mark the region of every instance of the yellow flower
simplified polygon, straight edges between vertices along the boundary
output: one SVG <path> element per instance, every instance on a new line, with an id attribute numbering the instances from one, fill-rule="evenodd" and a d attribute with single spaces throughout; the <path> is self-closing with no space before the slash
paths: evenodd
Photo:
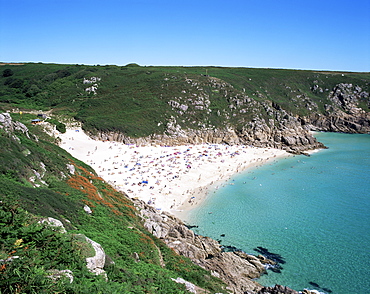
<path id="1" fill-rule="evenodd" d="M 20 244 L 23 242 L 23 239 L 17 239 L 15 243 L 14 244 L 17 249 L 17 247 L 21 247 L 24 246 Z"/>

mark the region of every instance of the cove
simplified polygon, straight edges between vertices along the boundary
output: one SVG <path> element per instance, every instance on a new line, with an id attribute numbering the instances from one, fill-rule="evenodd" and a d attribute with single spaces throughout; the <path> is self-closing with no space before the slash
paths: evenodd
<path id="1" fill-rule="evenodd" d="M 199 227 L 193 229 L 196 233 L 220 240 L 221 244 L 234 246 L 250 254 L 259 254 L 261 248 L 280 256 L 283 261 L 280 274 L 270 271 L 257 281 L 263 285 L 270 286 L 281 284 L 297 290 L 314 289 L 324 293 L 346 294 L 351 293 L 367 293 L 370 288 L 370 268 L 368 255 L 370 251 L 370 135 L 327 133 L 316 133 L 315 137 L 330 148 L 314 153 L 310 156 L 294 156 L 278 160 L 235 176 L 217 190 L 210 192 L 205 201 L 185 215 L 185 222 Z"/>

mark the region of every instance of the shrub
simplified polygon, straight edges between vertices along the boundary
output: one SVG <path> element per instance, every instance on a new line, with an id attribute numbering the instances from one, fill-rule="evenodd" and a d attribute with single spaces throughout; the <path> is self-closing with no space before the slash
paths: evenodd
<path id="1" fill-rule="evenodd" d="M 14 74 L 12 70 L 10 69 L 5 69 L 3 72 L 3 77 L 9 77 L 13 75 Z"/>
<path id="2" fill-rule="evenodd" d="M 36 95 L 41 91 L 39 87 L 37 85 L 33 84 L 32 84 L 27 91 L 26 94 L 27 97 L 32 97 Z"/>
<path id="3" fill-rule="evenodd" d="M 62 133 L 65 133 L 66 131 L 66 125 L 63 123 L 62 123 L 55 119 L 48 119 L 48 122 L 55 125 L 57 130 Z"/>
<path id="4" fill-rule="evenodd" d="M 11 78 L 9 77 L 4 83 L 4 85 L 6 85 L 10 87 L 11 88 L 21 88 L 23 85 L 23 80 L 19 79 Z"/>

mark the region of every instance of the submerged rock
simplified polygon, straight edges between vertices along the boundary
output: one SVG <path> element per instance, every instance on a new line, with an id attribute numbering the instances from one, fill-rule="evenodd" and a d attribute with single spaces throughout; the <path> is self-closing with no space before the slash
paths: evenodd
<path id="1" fill-rule="evenodd" d="M 284 286 L 278 285 L 273 286 L 275 287 L 264 287 L 256 293 L 259 294 L 298 294 L 298 292 L 294 290 Z"/>

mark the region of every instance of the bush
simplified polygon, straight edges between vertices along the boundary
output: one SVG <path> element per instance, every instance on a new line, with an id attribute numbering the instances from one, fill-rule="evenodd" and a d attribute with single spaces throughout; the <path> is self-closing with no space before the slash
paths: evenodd
<path id="1" fill-rule="evenodd" d="M 60 79 L 61 78 L 67 77 L 71 75 L 70 71 L 67 69 L 61 69 L 63 70 L 58 70 L 56 73 Z"/>
<path id="2" fill-rule="evenodd" d="M 41 91 L 37 85 L 33 84 L 32 84 L 27 91 L 26 94 L 27 97 L 32 97 L 36 95 Z"/>
<path id="3" fill-rule="evenodd" d="M 66 132 L 66 128 L 65 124 L 58 122 L 58 124 L 56 124 L 56 128 L 59 132 L 64 133 Z"/>
<path id="4" fill-rule="evenodd" d="M 5 69 L 3 72 L 3 77 L 9 77 L 13 75 L 14 74 L 12 70 L 10 69 Z"/>
<path id="5" fill-rule="evenodd" d="M 23 85 L 23 80 L 19 79 L 10 78 L 10 76 L 4 83 L 4 85 L 6 85 L 10 87 L 11 88 L 21 88 Z"/>
<path id="6" fill-rule="evenodd" d="M 66 125 L 63 123 L 62 123 L 55 119 L 48 119 L 48 122 L 55 125 L 57 130 L 62 133 L 65 133 L 66 131 Z"/>
<path id="7" fill-rule="evenodd" d="M 55 293 L 63 290 L 63 283 L 54 283 L 48 276 L 48 270 L 53 269 L 64 269 L 68 267 L 72 268 L 76 276 L 81 275 L 87 277 L 91 276 L 86 269 L 84 260 L 77 249 L 70 236 L 60 233 L 56 230 L 43 225 L 39 224 L 36 218 L 22 209 L 17 201 L 10 199 L 4 199 L 0 204 L 0 231 L 2 238 L 2 245 L 0 249 L 1 264 L 0 269 L 0 293 Z"/>

